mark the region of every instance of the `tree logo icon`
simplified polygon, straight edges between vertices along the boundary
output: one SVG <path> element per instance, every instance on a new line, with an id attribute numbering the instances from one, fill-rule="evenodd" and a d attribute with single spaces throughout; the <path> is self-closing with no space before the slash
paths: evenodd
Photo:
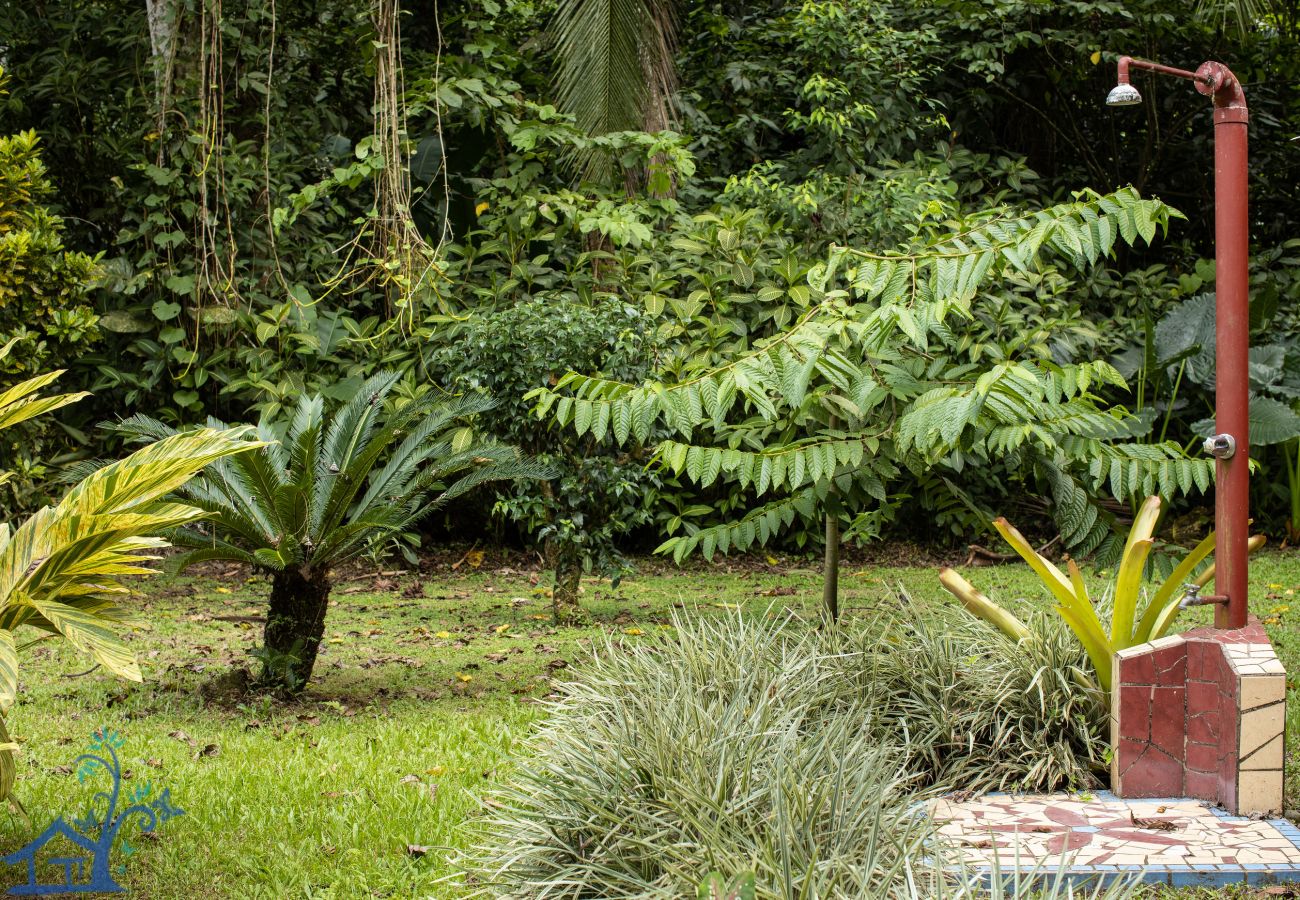
<path id="1" fill-rule="evenodd" d="M 135 849 L 126 839 L 128 824 L 139 834 L 152 834 L 159 825 L 185 812 L 172 804 L 169 792 L 166 788 L 155 796 L 153 785 L 147 781 L 122 795 L 122 772 L 118 751 L 126 740 L 115 732 L 100 729 L 93 733 L 89 750 L 73 761 L 78 781 L 83 784 L 106 773 L 111 779 L 111 787 L 96 792 L 91 798 L 85 813 L 68 821 L 59 816 L 37 837 L 19 850 L 0 858 L 1 863 L 26 867 L 27 882 L 7 890 L 9 896 L 25 896 L 126 891 L 113 876 L 125 870 L 123 865 L 112 866 L 112 852 L 116 846 L 124 856 L 130 856 Z"/>

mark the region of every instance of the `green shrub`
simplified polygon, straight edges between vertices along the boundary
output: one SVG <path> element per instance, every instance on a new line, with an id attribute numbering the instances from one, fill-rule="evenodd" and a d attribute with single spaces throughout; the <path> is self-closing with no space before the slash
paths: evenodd
<path id="1" fill-rule="evenodd" d="M 54 191 L 42 155 L 41 141 L 33 129 L 11 134 L 0 134 L 0 343 L 13 348 L 0 365 L 0 390 L 11 387 L 16 381 L 62 365 L 93 344 L 99 337 L 98 318 L 87 297 L 98 267 L 95 257 L 64 249 L 64 221 L 46 206 Z M 0 464 L 15 475 L 6 490 L 10 508 L 28 509 L 46 500 L 39 484 L 49 464 L 68 444 L 68 436 L 49 422 L 26 424 L 0 441 Z M 6 96 L 7 75 L 0 67 L 0 104 Z"/>
<path id="2" fill-rule="evenodd" d="M 1033 620 L 1042 637 L 1034 656 L 1009 653 L 1006 639 L 953 617 L 927 615 L 920 626 L 905 612 L 868 625 L 854 623 L 827 633 L 793 619 L 678 621 L 675 637 L 599 655 L 564 690 L 513 782 L 494 797 L 471 869 L 484 894 L 525 897 L 678 897 L 691 895 L 712 871 L 729 876 L 754 871 L 758 897 L 833 897 L 942 896 L 951 888 L 936 881 L 936 847 L 916 801 L 952 788 L 1045 788 L 1091 783 L 1091 769 L 1099 764 L 1104 714 L 1095 695 L 1078 690 L 1070 675 L 1083 660 L 1064 632 L 1045 617 Z"/>
<path id="3" fill-rule="evenodd" d="M 547 297 L 472 316 L 462 333 L 432 354 L 457 390 L 486 391 L 500 403 L 497 412 L 484 422 L 492 435 L 515 446 L 554 468 L 558 475 L 550 480 L 498 487 L 494 511 L 539 542 L 555 575 L 554 601 L 557 618 L 568 617 L 576 603 L 580 575 L 594 570 L 617 579 L 627 567 L 616 543 L 634 529 L 651 522 L 658 479 L 636 456 L 589 435 L 578 435 L 537 418 L 524 395 L 540 385 L 550 384 L 571 369 L 584 366 L 623 378 L 645 377 L 653 351 L 647 318 L 638 308 L 608 296 L 589 303 Z"/>

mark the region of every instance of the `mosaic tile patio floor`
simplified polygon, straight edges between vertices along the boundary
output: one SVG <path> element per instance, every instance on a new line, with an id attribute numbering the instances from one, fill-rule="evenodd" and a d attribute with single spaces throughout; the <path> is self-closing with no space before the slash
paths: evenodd
<path id="1" fill-rule="evenodd" d="M 1285 820 L 1236 817 L 1196 800 L 1120 799 L 1106 791 L 1087 795 L 988 795 L 966 800 L 945 798 L 930 802 L 929 811 L 944 838 L 972 868 L 987 875 L 996 868 L 1002 875 L 1033 870 L 1048 878 L 1063 871 L 1071 881 L 1108 881 L 1137 876 L 1146 883 L 1164 883 L 1180 886 L 1300 882 L 1300 828 Z"/>

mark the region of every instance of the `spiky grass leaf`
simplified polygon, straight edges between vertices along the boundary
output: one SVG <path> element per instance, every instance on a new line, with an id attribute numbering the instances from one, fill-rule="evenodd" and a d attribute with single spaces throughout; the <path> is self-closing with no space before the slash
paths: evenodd
<path id="1" fill-rule="evenodd" d="M 755 872 L 755 894 L 764 900 L 804 896 L 825 898 L 974 896 L 974 884 L 941 872 L 944 853 L 916 801 L 954 787 L 1001 789 L 1089 785 L 1102 759 L 1105 716 L 1099 692 L 1078 686 L 1081 656 L 1064 629 L 1039 615 L 1032 620 L 1028 652 L 963 616 L 919 615 L 904 600 L 904 611 L 826 632 L 794 618 L 677 619 L 674 636 L 653 644 L 608 648 L 579 670 L 532 741 L 513 782 L 492 797 L 478 826 L 480 851 L 466 862 L 475 874 L 478 896 L 673 898 L 692 895 L 709 872 Z"/>

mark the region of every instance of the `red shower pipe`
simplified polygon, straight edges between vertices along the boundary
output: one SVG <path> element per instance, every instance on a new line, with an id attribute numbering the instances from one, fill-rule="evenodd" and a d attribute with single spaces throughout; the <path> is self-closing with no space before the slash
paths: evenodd
<path id="1" fill-rule="evenodd" d="M 1220 62 L 1205 62 L 1194 72 L 1123 56 L 1118 61 L 1118 85 L 1107 98 L 1110 105 L 1132 105 L 1140 102 L 1140 94 L 1129 83 L 1129 69 L 1140 69 L 1192 80 L 1198 92 L 1212 98 L 1214 109 L 1216 286 L 1216 373 L 1215 396 L 1216 435 L 1205 443 L 1206 450 L 1216 456 L 1215 527 L 1215 591 L 1221 601 L 1215 604 L 1215 627 L 1240 628 L 1247 622 L 1249 498 L 1249 319 L 1248 264 L 1249 259 L 1247 106 L 1242 86 L 1230 70 Z"/>

